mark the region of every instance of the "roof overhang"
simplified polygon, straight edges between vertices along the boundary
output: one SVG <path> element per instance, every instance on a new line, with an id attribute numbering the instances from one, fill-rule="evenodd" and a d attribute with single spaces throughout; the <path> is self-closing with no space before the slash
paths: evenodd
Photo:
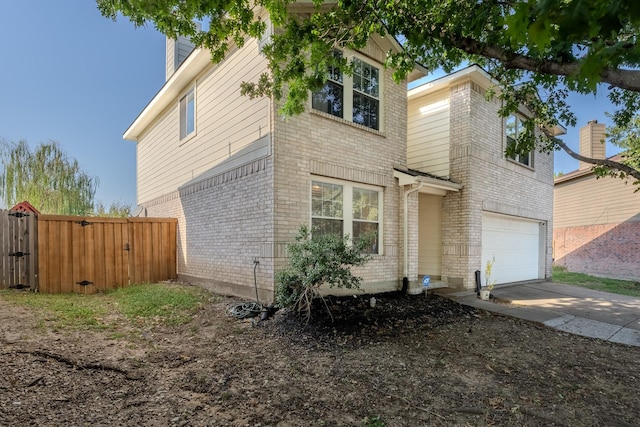
<path id="1" fill-rule="evenodd" d="M 542 129 L 548 136 L 555 137 L 563 135 L 565 135 L 567 131 L 565 127 L 559 124 L 557 124 L 551 127 L 543 127 Z"/>
<path id="2" fill-rule="evenodd" d="M 383 36 L 377 34 L 373 34 L 370 39 L 375 42 L 384 51 L 391 51 L 395 53 L 399 53 L 403 51 L 403 48 L 396 38 L 388 33 Z M 428 75 L 428 69 L 422 65 L 414 61 L 414 69 L 407 75 L 406 80 L 410 82 L 417 80 Z"/>
<path id="3" fill-rule="evenodd" d="M 171 77 L 162 87 L 123 134 L 123 139 L 133 141 L 137 141 L 139 137 L 147 128 L 170 104 L 174 102 L 181 93 L 211 62 L 211 57 L 209 51 L 205 49 L 198 48 L 191 53 Z"/>
<path id="4" fill-rule="evenodd" d="M 445 180 L 422 175 L 415 175 L 394 169 L 393 173 L 395 178 L 397 178 L 400 186 L 413 185 L 417 184 L 422 186 L 418 192 L 424 193 L 440 195 L 444 196 L 448 192 L 459 192 L 463 187 L 462 185 L 449 181 Z"/>
<path id="5" fill-rule="evenodd" d="M 493 86 L 497 92 L 500 91 L 499 82 L 492 77 L 488 72 L 478 65 L 474 64 L 467 67 L 447 75 L 415 87 L 407 92 L 407 99 L 409 100 L 417 98 L 426 94 L 431 93 L 450 86 L 455 83 L 464 80 L 471 80 L 478 84 L 486 89 Z M 567 129 L 563 126 L 558 124 L 551 127 L 542 127 L 542 130 L 549 136 L 555 137 L 566 134 Z M 520 107 L 526 109 L 522 113 L 531 114 L 525 107 Z"/>
<path id="6" fill-rule="evenodd" d="M 481 67 L 475 64 L 418 86 L 408 91 L 407 94 L 408 99 L 416 98 L 425 94 L 445 88 L 457 81 L 464 79 L 472 79 L 484 87 L 488 87 L 492 85 L 498 85 L 498 82 L 487 72 Z"/>

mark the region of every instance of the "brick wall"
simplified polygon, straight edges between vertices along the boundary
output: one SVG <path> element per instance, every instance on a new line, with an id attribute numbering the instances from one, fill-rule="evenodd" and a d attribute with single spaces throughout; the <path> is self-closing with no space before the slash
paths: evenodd
<path id="1" fill-rule="evenodd" d="M 274 273 L 286 264 L 286 244 L 292 242 L 300 224 L 310 222 L 310 190 L 313 177 L 319 176 L 378 186 L 384 190 L 383 225 L 383 254 L 374 256 L 365 266 L 354 269 L 354 273 L 363 276 L 367 292 L 390 291 L 398 289 L 402 276 L 402 191 L 393 175 L 393 166 L 406 166 L 406 85 L 393 83 L 390 71 L 383 71 L 382 96 L 382 128 L 377 131 L 318 112 L 308 111 L 298 116 L 285 119 L 272 115 L 273 142 L 270 156 L 212 178 L 193 184 L 144 204 L 147 216 L 166 216 L 178 218 L 178 277 L 206 286 L 214 291 L 249 298 L 255 297 L 253 276 L 254 258 L 259 261 L 256 273 L 261 302 L 271 302 L 274 296 Z M 417 255 L 417 237 L 412 244 L 412 251 Z M 412 269 L 413 280 L 417 280 L 417 264 Z"/>
<path id="2" fill-rule="evenodd" d="M 249 298 L 255 298 L 254 279 L 254 259 L 259 261 L 256 271 L 257 284 L 261 301 L 270 303 L 273 299 L 273 274 L 274 268 L 271 255 L 273 225 L 273 183 L 272 162 L 270 158 L 266 158 L 183 188 L 176 192 L 145 204 L 147 216 L 165 216 L 178 218 L 178 276 L 193 283 L 198 283 L 214 291 Z"/>
<path id="3" fill-rule="evenodd" d="M 275 226 L 274 253 L 276 268 L 286 263 L 285 244 L 291 242 L 301 223 L 309 223 L 311 218 L 310 203 L 311 181 L 316 177 L 326 177 L 343 180 L 354 184 L 363 183 L 384 188 L 383 237 L 383 254 L 374 256 L 365 266 L 354 269 L 354 273 L 363 276 L 367 292 L 396 290 L 401 280 L 402 241 L 402 192 L 393 176 L 393 165 L 406 165 L 406 84 L 396 85 L 391 78 L 391 72 L 382 70 L 384 76 L 382 87 L 383 126 L 379 132 L 329 115 L 313 111 L 275 123 L 274 175 L 275 200 L 274 204 Z M 412 275 L 417 277 L 417 265 Z"/>
<path id="4" fill-rule="evenodd" d="M 498 101 L 486 101 L 483 88 L 469 80 L 450 87 L 450 106 L 451 146 L 450 167 L 452 180 L 465 186 L 459 193 L 449 193 L 443 200 L 443 208 L 446 214 L 443 219 L 443 277 L 452 286 L 471 288 L 475 286 L 474 271 L 483 269 L 481 265 L 482 247 L 482 212 L 486 211 L 518 216 L 547 222 L 547 229 L 551 231 L 553 199 L 553 154 L 534 153 L 534 168 L 527 168 L 504 157 L 504 142 L 503 120 L 497 114 L 499 107 Z M 551 277 L 551 232 L 546 235 L 545 262 L 545 276 Z"/>
<path id="5" fill-rule="evenodd" d="M 556 265 L 564 266 L 570 271 L 605 277 L 640 281 L 640 221 L 630 221 L 619 224 L 598 224 L 594 225 L 557 228 L 553 230 L 554 248 L 554 261 Z"/>

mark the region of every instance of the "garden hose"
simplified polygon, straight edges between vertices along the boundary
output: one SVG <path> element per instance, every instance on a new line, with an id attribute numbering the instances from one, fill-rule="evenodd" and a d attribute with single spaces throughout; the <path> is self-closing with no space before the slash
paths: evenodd
<path id="1" fill-rule="evenodd" d="M 229 304 L 226 309 L 226 314 L 233 317 L 240 319 L 251 318 L 255 317 L 262 312 L 264 308 L 259 302 L 258 295 L 256 271 L 259 262 L 256 258 L 254 261 L 254 285 L 256 296 L 256 301 L 241 302 L 237 302 Z"/>

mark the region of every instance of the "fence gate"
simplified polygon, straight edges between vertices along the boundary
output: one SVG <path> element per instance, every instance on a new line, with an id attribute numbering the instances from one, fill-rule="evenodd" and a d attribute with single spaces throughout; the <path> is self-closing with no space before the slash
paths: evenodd
<path id="1" fill-rule="evenodd" d="M 40 214 L 38 218 L 38 279 L 40 293 L 93 293 L 127 286 L 132 283 L 156 282 L 176 277 L 176 232 L 177 220 L 168 218 L 110 218 L 45 215 Z"/>
<path id="2" fill-rule="evenodd" d="M 13 212 L 6 210 L 0 210 L 0 289 L 12 288 L 16 289 L 37 289 L 37 223 L 35 213 Z"/>

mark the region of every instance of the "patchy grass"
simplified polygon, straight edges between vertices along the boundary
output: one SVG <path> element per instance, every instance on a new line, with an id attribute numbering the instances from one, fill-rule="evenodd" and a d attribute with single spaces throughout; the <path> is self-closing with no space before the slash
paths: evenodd
<path id="1" fill-rule="evenodd" d="M 116 290 L 111 294 L 121 313 L 131 320 L 153 320 L 158 323 L 170 325 L 177 325 L 187 323 L 193 312 L 205 298 L 205 291 L 194 287 L 172 287 L 164 285 L 152 284 L 148 285 L 133 286 Z"/>
<path id="2" fill-rule="evenodd" d="M 3 292 L 3 297 L 7 300 L 28 307 L 38 309 L 43 315 L 42 321 L 51 322 L 58 328 L 72 328 L 76 329 L 80 328 L 91 329 L 106 329 L 108 326 L 98 320 L 107 313 L 107 307 L 105 303 L 98 298 L 91 298 L 87 295 L 67 294 L 52 295 L 33 293 L 23 293 Z"/>
<path id="3" fill-rule="evenodd" d="M 16 304 L 39 309 L 43 316 L 43 321 L 49 323 L 56 328 L 83 329 L 110 329 L 124 319 L 139 326 L 156 324 L 176 325 L 188 322 L 191 316 L 209 296 L 207 292 L 197 287 L 173 286 L 169 284 L 142 284 L 103 293 L 89 294 L 53 294 L 0 292 L 1 297 Z"/>
<path id="4" fill-rule="evenodd" d="M 559 283 L 564 283 L 607 292 L 636 297 L 640 297 L 640 282 L 629 281 L 597 277 L 581 273 L 568 272 L 565 267 L 559 266 L 553 266 L 552 281 Z"/>

